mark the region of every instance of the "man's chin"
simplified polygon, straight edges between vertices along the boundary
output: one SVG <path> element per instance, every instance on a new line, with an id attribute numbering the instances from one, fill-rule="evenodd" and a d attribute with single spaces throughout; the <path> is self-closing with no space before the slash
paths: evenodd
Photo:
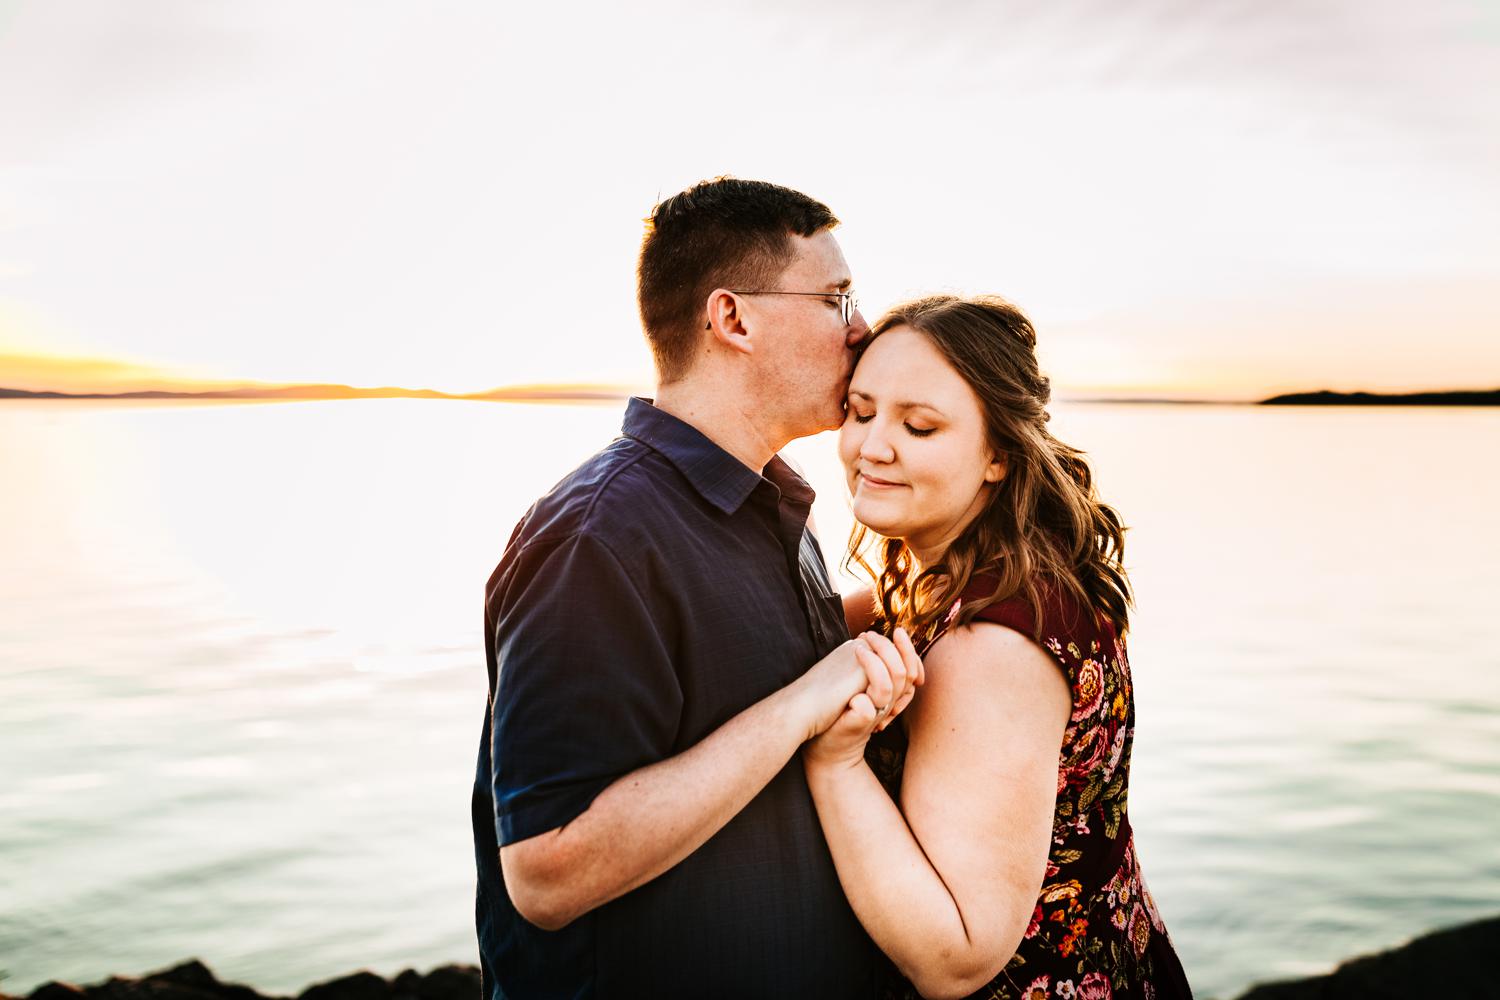
<path id="1" fill-rule="evenodd" d="M 806 429 L 797 436 L 804 437 L 828 431 L 835 431 L 841 428 L 845 419 L 845 407 L 842 398 L 837 403 L 815 418 L 807 420 Z"/>

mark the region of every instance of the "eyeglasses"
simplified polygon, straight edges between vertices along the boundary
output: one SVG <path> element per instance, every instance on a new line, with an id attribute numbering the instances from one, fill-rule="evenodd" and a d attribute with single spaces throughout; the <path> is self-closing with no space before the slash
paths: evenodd
<path id="1" fill-rule="evenodd" d="M 754 295 L 786 295 L 807 296 L 839 299 L 841 320 L 845 326 L 851 325 L 854 314 L 858 308 L 858 303 L 854 292 L 807 292 L 771 290 L 767 291 L 735 289 L 727 289 L 735 294 Z"/>

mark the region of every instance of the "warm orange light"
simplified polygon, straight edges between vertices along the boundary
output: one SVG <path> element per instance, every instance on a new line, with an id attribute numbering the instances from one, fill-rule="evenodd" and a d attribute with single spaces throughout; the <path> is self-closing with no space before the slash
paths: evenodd
<path id="1" fill-rule="evenodd" d="M 403 397 L 473 399 L 524 402 L 613 402 L 644 391 L 646 386 L 609 383 L 543 383 L 497 387 L 474 393 L 452 392 L 391 386 L 368 388 L 333 383 L 297 384 L 200 379 L 152 366 L 110 359 L 12 353 L 0 355 L 0 389 L 73 394 L 113 394 L 143 392 L 220 393 L 239 398 L 261 398 L 295 400 Z"/>
<path id="2" fill-rule="evenodd" d="M 157 390 L 180 391 L 203 391 L 221 388 L 234 383 L 200 380 L 148 365 L 112 359 L 54 355 L 9 353 L 0 355 L 0 388 L 71 393 L 112 393 Z"/>

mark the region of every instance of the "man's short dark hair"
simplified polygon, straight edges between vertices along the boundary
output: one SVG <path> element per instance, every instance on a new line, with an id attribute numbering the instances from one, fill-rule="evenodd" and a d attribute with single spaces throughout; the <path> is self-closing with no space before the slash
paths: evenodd
<path id="1" fill-rule="evenodd" d="M 795 257 L 792 236 L 808 237 L 839 224 L 829 207 L 792 189 L 765 182 L 722 177 L 702 182 L 656 205 L 648 221 L 638 263 L 638 303 L 642 323 L 654 356 L 660 382 L 669 383 L 682 377 L 690 369 L 706 320 L 704 305 L 708 294 L 716 287 L 757 288 L 770 287 Z"/>

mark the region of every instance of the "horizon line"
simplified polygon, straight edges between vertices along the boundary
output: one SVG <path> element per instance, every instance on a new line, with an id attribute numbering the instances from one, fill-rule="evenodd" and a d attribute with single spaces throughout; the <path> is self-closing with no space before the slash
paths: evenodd
<path id="1" fill-rule="evenodd" d="M 640 393 L 642 386 L 613 383 L 537 383 L 498 387 L 473 393 L 450 393 L 429 389 L 409 389 L 402 387 L 357 387 L 335 383 L 248 384 L 204 390 L 153 389 L 112 392 L 74 392 L 0 387 L 0 399 L 103 400 L 237 400 L 271 402 L 297 402 L 399 398 L 497 402 L 537 402 L 599 403 L 618 402 Z M 1337 391 L 1324 389 L 1279 393 L 1264 398 L 1208 398 L 1153 395 L 1059 395 L 1057 402 L 1088 405 L 1109 404 L 1195 406 L 1313 405 L 1500 405 L 1500 388 L 1490 389 L 1433 389 L 1404 392 Z"/>
<path id="2" fill-rule="evenodd" d="M 525 401 L 618 400 L 634 394 L 651 395 L 651 381 L 642 373 L 600 382 L 581 381 L 537 382 L 459 392 L 401 386 L 357 387 L 335 382 L 296 382 L 200 377 L 154 364 L 117 359 L 0 348 L 0 392 L 10 398 L 133 399 L 256 399 L 430 398 Z M 1478 389 L 1385 386 L 1373 390 L 1358 385 L 1336 390 L 1326 388 L 1311 390 L 1276 380 L 1264 385 L 1185 384 L 1146 381 L 1135 385 L 1107 384 L 1056 385 L 1059 403 L 1143 403 L 1215 405 L 1254 404 L 1284 396 L 1314 393 L 1385 397 L 1445 395 L 1493 391 Z"/>
<path id="3" fill-rule="evenodd" d="M 639 387 L 614 383 L 536 383 L 497 387 L 471 393 L 452 393 L 429 389 L 412 389 L 398 386 L 358 387 L 337 383 L 242 383 L 203 389 L 175 388 L 132 389 L 114 392 L 98 390 L 78 391 L 0 387 L 0 398 L 81 399 L 239 399 L 277 401 L 303 401 L 369 398 L 413 398 L 492 401 L 567 400 L 576 401 L 625 399 Z"/>

